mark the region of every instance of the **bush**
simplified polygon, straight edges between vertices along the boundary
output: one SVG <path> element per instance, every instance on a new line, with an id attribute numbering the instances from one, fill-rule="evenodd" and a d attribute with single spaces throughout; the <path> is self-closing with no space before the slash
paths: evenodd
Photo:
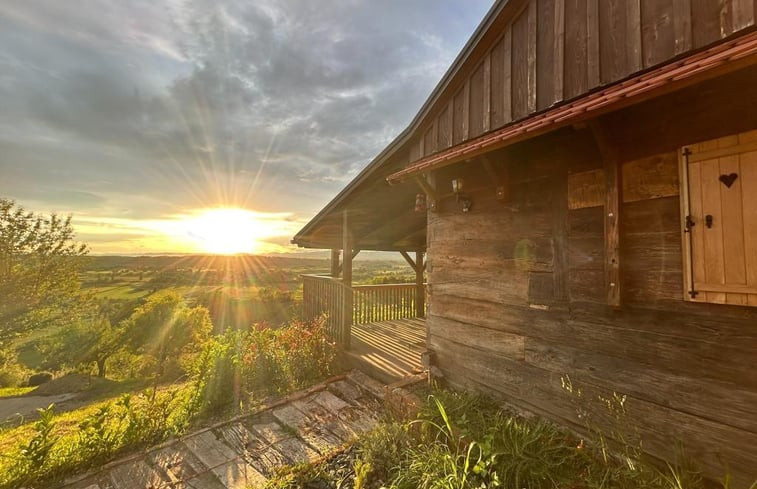
<path id="1" fill-rule="evenodd" d="M 36 373 L 30 376 L 27 383 L 31 387 L 39 386 L 51 381 L 53 378 L 53 374 L 49 372 L 39 372 L 41 373 Z"/>
<path id="2" fill-rule="evenodd" d="M 17 387 L 21 385 L 28 376 L 28 369 L 22 366 L 18 361 L 16 352 L 10 348 L 0 348 L 0 388 L 5 387 Z"/>
<path id="3" fill-rule="evenodd" d="M 320 321 L 309 323 L 295 321 L 282 328 L 254 327 L 248 331 L 229 331 L 209 341 L 190 367 L 193 383 L 193 391 L 189 410 L 205 416 L 216 414 L 230 408 L 240 409 L 258 396 L 280 394 L 309 385 L 331 374 L 336 352 L 335 345 L 328 340 L 324 322 Z"/>

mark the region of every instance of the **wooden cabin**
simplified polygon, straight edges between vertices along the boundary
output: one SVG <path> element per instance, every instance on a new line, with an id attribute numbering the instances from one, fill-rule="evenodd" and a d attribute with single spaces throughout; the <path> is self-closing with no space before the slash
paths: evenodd
<path id="1" fill-rule="evenodd" d="M 710 477 L 721 478 L 729 470 L 740 487 L 757 480 L 757 37 L 755 0 L 502 0 L 496 3 L 407 129 L 384 150 L 292 240 L 300 246 L 335 250 L 332 277 L 312 278 L 304 291 L 311 316 L 330 309 L 335 332 L 347 350 L 354 349 L 355 332 L 369 324 L 426 316 L 411 333 L 425 340 L 416 350 L 402 346 L 406 354 L 426 353 L 432 372 L 454 387 L 483 391 L 523 411 L 535 413 L 571 427 L 579 427 L 574 406 L 561 381 L 567 376 L 589 397 L 617 392 L 626 395 L 627 423 L 639 429 L 646 452 L 672 461 L 679 441 Z M 402 251 L 417 271 L 413 308 L 399 300 L 393 317 L 362 319 L 354 310 L 350 263 L 357 250 Z M 385 327 L 379 347 L 407 340 L 408 329 Z"/>

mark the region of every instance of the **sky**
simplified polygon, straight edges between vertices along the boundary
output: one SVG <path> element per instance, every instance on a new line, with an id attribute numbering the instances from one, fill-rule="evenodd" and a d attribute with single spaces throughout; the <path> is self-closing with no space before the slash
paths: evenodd
<path id="1" fill-rule="evenodd" d="M 492 0 L 5 0 L 0 3 L 0 197 L 13 199 L 31 211 L 72 214 L 78 237 L 89 244 L 92 253 L 277 252 L 290 250 L 289 239 L 408 124 L 491 6 Z"/>

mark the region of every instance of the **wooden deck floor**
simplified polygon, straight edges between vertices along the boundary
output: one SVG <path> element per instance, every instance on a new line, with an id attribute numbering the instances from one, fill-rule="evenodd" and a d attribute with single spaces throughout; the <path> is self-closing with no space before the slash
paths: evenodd
<path id="1" fill-rule="evenodd" d="M 380 380 L 387 382 L 397 380 L 407 375 L 421 371 L 421 353 L 426 350 L 426 330 L 425 319 L 418 318 L 414 319 L 400 319 L 352 326 L 351 348 L 349 352 L 351 358 L 357 367 L 364 368 Z"/>

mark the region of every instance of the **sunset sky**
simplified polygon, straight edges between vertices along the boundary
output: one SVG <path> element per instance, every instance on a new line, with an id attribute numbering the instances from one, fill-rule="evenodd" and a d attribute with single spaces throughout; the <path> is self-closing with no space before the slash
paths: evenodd
<path id="1" fill-rule="evenodd" d="M 177 0 L 121 1 L 4 0 L 0 5 L 0 197 L 12 198 L 32 211 L 72 213 L 79 237 L 96 253 L 224 252 L 273 252 L 286 250 L 291 236 L 407 125 L 491 5 L 493 0 Z"/>

